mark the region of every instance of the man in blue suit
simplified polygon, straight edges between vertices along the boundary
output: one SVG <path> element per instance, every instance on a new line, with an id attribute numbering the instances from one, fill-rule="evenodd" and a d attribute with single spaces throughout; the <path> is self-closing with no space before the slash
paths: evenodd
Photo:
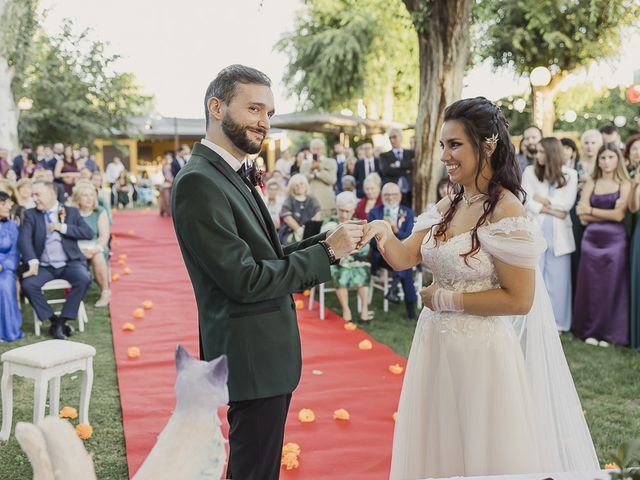
<path id="1" fill-rule="evenodd" d="M 413 228 L 415 215 L 412 209 L 401 204 L 402 193 L 398 185 L 390 182 L 384 185 L 382 189 L 383 205 L 371 209 L 368 215 L 368 221 L 379 220 L 384 220 L 390 223 L 392 230 L 398 239 L 403 240 L 410 236 Z M 401 283 L 404 293 L 404 298 L 408 320 L 416 320 L 416 311 L 417 293 L 414 285 L 412 268 L 398 272 L 393 272 L 392 286 Z M 377 243 L 374 237 L 371 241 L 372 255 L 371 262 L 373 270 L 380 268 L 391 269 L 377 249 Z"/>
<path id="2" fill-rule="evenodd" d="M 365 196 L 363 187 L 365 179 L 372 173 L 376 173 L 382 177 L 382 172 L 379 159 L 374 156 L 372 144 L 367 142 L 361 145 L 363 155 L 362 159 L 357 160 L 354 169 L 354 176 L 356 180 L 356 191 L 358 198 L 362 198 Z"/>
<path id="3" fill-rule="evenodd" d="M 51 320 L 49 332 L 55 339 L 65 339 L 73 334 L 73 329 L 66 322 L 77 317 L 79 306 L 90 284 L 90 278 L 86 264 L 86 259 L 78 247 L 77 240 L 89 240 L 93 238 L 93 233 L 90 227 L 82 218 L 78 209 L 62 205 L 58 202 L 53 182 L 36 181 L 33 185 L 32 194 L 37 207 L 26 210 L 18 242 L 19 249 L 24 260 L 30 268 L 22 275 L 22 287 L 40 321 Z M 60 317 L 56 316 L 41 290 L 43 284 L 55 279 L 63 279 L 68 281 L 72 287 L 62 310 Z"/>

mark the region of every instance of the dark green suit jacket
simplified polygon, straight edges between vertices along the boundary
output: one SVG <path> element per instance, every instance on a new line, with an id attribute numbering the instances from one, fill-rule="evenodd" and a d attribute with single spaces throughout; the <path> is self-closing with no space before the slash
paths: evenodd
<path id="1" fill-rule="evenodd" d="M 198 308 L 201 354 L 207 361 L 224 353 L 228 356 L 230 401 L 256 399 L 291 393 L 299 382 L 301 370 L 301 353 L 295 306 L 291 293 L 304 290 L 330 279 L 329 259 L 322 245 L 316 244 L 325 237 L 325 233 L 283 249 L 267 209 L 255 189 L 249 187 L 224 159 L 207 147 L 195 143 L 190 161 L 180 170 L 173 183 L 172 204 L 174 226 L 185 263 L 194 288 Z"/>

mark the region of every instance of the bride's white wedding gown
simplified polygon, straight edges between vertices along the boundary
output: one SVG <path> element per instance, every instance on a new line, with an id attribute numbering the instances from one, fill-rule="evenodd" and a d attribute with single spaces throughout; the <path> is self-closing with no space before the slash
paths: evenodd
<path id="1" fill-rule="evenodd" d="M 569 471 L 594 471 L 599 469 L 596 455 L 555 327 L 552 309 L 541 277 L 537 272 L 535 300 L 531 311 L 527 316 L 503 316 L 485 317 L 449 312 L 438 313 L 424 308 L 418 321 L 405 374 L 396 423 L 390 479 L 402 480 L 438 477 Z M 479 292 L 499 287 L 493 258 L 518 267 L 535 269 L 540 254 L 546 245 L 537 225 L 524 217 L 511 217 L 479 228 L 480 251 L 465 264 L 462 254 L 471 250 L 471 233 L 463 233 L 437 245 L 432 236 L 428 233 L 422 246 L 423 261 L 433 273 L 435 282 L 445 289 L 463 292 Z M 418 218 L 414 231 L 427 229 L 442 219 L 435 207 Z"/>

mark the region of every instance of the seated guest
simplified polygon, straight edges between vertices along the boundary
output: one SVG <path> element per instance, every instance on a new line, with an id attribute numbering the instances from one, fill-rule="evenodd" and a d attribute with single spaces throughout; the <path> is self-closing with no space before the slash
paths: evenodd
<path id="1" fill-rule="evenodd" d="M 29 153 L 26 157 L 22 168 L 20 178 L 23 179 L 31 179 L 36 171 L 37 170 L 43 167 L 38 164 L 36 157 L 33 153 Z"/>
<path id="2" fill-rule="evenodd" d="M 397 184 L 393 183 L 386 183 L 382 189 L 383 206 L 372 208 L 368 216 L 368 221 L 379 220 L 384 220 L 388 222 L 397 238 L 403 240 L 410 236 L 414 223 L 414 213 L 412 209 L 400 204 L 402 194 Z M 414 283 L 412 268 L 398 272 L 394 272 L 392 278 L 392 285 L 387 297 L 390 301 L 398 302 L 396 283 L 401 283 L 404 293 L 404 298 L 408 320 L 416 320 L 416 309 L 417 295 Z M 371 258 L 373 271 L 379 268 L 391 269 L 377 249 L 377 243 L 375 238 L 371 240 L 372 254 Z"/>
<path id="3" fill-rule="evenodd" d="M 133 187 L 129 179 L 128 172 L 125 170 L 123 170 L 118 177 L 115 184 L 114 188 L 115 192 L 116 204 L 117 208 L 125 208 L 131 205 L 132 201 Z"/>
<path id="4" fill-rule="evenodd" d="M 92 230 L 94 237 L 90 240 L 78 240 L 78 246 L 92 267 L 96 281 L 101 289 L 101 295 L 95 305 L 97 307 L 107 307 L 111 296 L 109 285 L 108 271 L 110 224 L 107 213 L 98 203 L 98 194 L 93 184 L 89 182 L 78 182 L 74 188 L 71 200 L 74 206 L 78 207 L 82 217 Z"/>
<path id="5" fill-rule="evenodd" d="M 282 188 L 279 179 L 272 178 L 266 182 L 266 187 L 267 195 L 264 200 L 273 222 L 276 229 L 279 229 L 281 224 L 280 219 L 280 214 L 283 204 L 283 200 L 280 194 Z"/>
<path id="6" fill-rule="evenodd" d="M 79 170 L 76 158 L 76 154 L 71 145 L 65 145 L 63 152 L 63 157 L 57 161 L 54 171 L 54 176 L 57 182 L 62 184 L 65 192 L 65 199 L 70 197 L 76 180 L 79 176 Z"/>
<path id="7" fill-rule="evenodd" d="M 56 197 L 59 203 L 62 204 L 65 202 L 65 194 L 63 186 L 59 183 L 54 181 L 54 177 L 53 170 L 45 169 L 40 169 L 35 172 L 33 179 L 33 181 L 52 182 L 56 190 Z"/>
<path id="8" fill-rule="evenodd" d="M 16 198 L 19 205 L 25 209 L 32 208 L 36 207 L 32 197 L 32 180 L 25 178 L 18 181 L 15 188 L 16 192 Z"/>
<path id="9" fill-rule="evenodd" d="M 368 291 L 371 267 L 366 260 L 366 256 L 370 248 L 368 244 L 351 255 L 342 258 L 338 264 L 330 266 L 333 284 L 336 290 L 336 294 L 342 309 L 342 317 L 347 321 L 352 321 L 352 314 L 349 306 L 348 289 L 357 287 L 357 294 L 360 299 L 361 309 L 358 323 L 370 323 L 370 318 L 368 308 Z M 331 217 L 322 228 L 328 230 L 353 219 L 356 205 L 358 200 L 354 192 L 342 192 L 336 196 L 337 217 Z"/>
<path id="10" fill-rule="evenodd" d="M 78 179 L 77 177 L 76 183 L 80 181 L 86 181 L 91 179 L 92 173 L 90 169 L 85 166 L 80 169 Z"/>
<path id="11" fill-rule="evenodd" d="M 155 203 L 155 189 L 152 185 L 148 172 L 144 170 L 138 183 L 136 188 L 138 192 L 138 199 L 139 203 L 145 206 L 152 205 Z"/>
<path id="12" fill-rule="evenodd" d="M 381 190 L 381 181 L 380 176 L 376 173 L 371 173 L 365 180 L 363 186 L 365 196 L 359 200 L 355 210 L 355 217 L 362 220 L 366 220 L 371 209 L 382 205 L 382 199 L 380 194 Z"/>
<path id="13" fill-rule="evenodd" d="M 322 214 L 320 205 L 317 199 L 309 194 L 309 185 L 305 176 L 301 174 L 295 174 L 290 178 L 288 186 L 288 195 L 283 204 L 281 210 L 282 224 L 279 231 L 279 236 L 282 244 L 287 245 L 303 239 L 305 228 L 309 222 L 318 222 L 322 220 Z"/>
<path id="14" fill-rule="evenodd" d="M 356 183 L 355 179 L 356 178 L 351 175 L 343 175 L 343 176 L 341 180 L 341 191 L 347 191 L 351 192 L 356 193 Z"/>
<path id="15" fill-rule="evenodd" d="M 35 181 L 33 185 L 33 197 L 37 208 L 26 210 L 19 238 L 19 249 L 24 261 L 29 267 L 22 277 L 22 287 L 40 321 L 51 320 L 49 332 L 55 339 L 65 339 L 73 333 L 73 328 L 65 323 L 76 318 L 79 306 L 90 284 L 90 279 L 85 262 L 85 258 L 78 246 L 78 240 L 89 240 L 93 238 L 93 231 L 82 218 L 77 208 L 62 206 L 56 199 L 55 186 L 50 182 Z M 42 285 L 53 279 L 65 279 L 73 286 L 64 304 L 60 317 L 55 314 L 41 290 Z"/>
<path id="16" fill-rule="evenodd" d="M 103 177 L 100 171 L 92 172 L 91 182 L 96 189 L 98 196 L 98 205 L 104 209 L 107 213 L 109 219 L 109 223 L 112 224 L 112 217 L 110 199 L 110 192 L 102 188 L 103 182 Z"/>
<path id="17" fill-rule="evenodd" d="M 11 218 L 11 214 L 13 203 L 9 194 L 0 190 L 0 341 L 9 342 L 17 340 L 23 337 L 22 327 L 22 317 L 18 305 L 16 287 L 16 271 L 19 259 L 18 246 L 19 227 Z"/>

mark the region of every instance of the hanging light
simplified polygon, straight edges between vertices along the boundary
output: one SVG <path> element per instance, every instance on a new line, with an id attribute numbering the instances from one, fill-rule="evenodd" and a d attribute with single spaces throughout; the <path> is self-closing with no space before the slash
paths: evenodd
<path id="1" fill-rule="evenodd" d="M 616 116 L 613 121 L 615 126 L 619 128 L 621 128 L 625 126 L 627 122 L 627 120 L 625 116 L 619 115 L 620 116 Z"/>
<path id="2" fill-rule="evenodd" d="M 533 69 L 530 74 L 530 82 L 532 86 L 537 87 L 543 87 L 548 85 L 551 81 L 551 73 L 547 67 L 542 66 L 538 66 Z"/>
<path id="3" fill-rule="evenodd" d="M 526 106 L 526 101 L 520 97 L 513 102 L 513 106 L 518 112 L 522 113 L 524 110 Z"/>
<path id="4" fill-rule="evenodd" d="M 577 117 L 577 115 L 575 111 L 571 110 L 568 110 L 564 112 L 563 118 L 565 122 L 572 123 L 576 121 Z"/>

